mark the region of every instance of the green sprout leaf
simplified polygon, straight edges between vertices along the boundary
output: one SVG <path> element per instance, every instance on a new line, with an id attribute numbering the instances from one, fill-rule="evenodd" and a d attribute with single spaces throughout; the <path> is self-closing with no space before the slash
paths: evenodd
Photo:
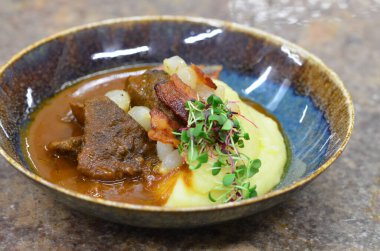
<path id="1" fill-rule="evenodd" d="M 194 143 L 192 139 L 190 142 L 190 146 L 188 150 L 188 162 L 191 163 L 195 161 L 198 157 L 198 151 L 197 147 L 194 146 Z"/>
<path id="2" fill-rule="evenodd" d="M 260 159 L 256 159 L 254 161 L 253 159 L 251 166 L 252 164 L 252 167 L 256 168 L 254 169 L 259 169 L 260 168 L 262 164 Z"/>
<path id="3" fill-rule="evenodd" d="M 233 126 L 233 122 L 232 121 L 228 119 L 228 121 L 227 119 L 223 125 L 222 130 L 226 131 L 230 131 L 231 130 Z"/>
<path id="4" fill-rule="evenodd" d="M 184 131 L 181 132 L 181 142 L 186 143 L 188 143 L 190 139 L 188 135 L 188 132 L 184 130 Z"/>
<path id="5" fill-rule="evenodd" d="M 233 182 L 235 178 L 235 174 L 234 173 L 232 174 L 226 174 L 223 178 L 223 185 L 227 187 L 231 185 Z"/>
<path id="6" fill-rule="evenodd" d="M 215 108 L 219 105 L 223 104 L 223 101 L 217 96 L 213 94 L 212 95 L 211 94 L 207 100 L 207 103 L 211 105 L 212 105 L 213 108 Z"/>
<path id="7" fill-rule="evenodd" d="M 250 182 L 247 182 L 242 185 L 242 186 L 245 190 L 249 190 L 250 184 Z"/>
<path id="8" fill-rule="evenodd" d="M 257 195 L 256 188 L 256 184 L 255 186 L 249 189 L 249 192 L 248 197 L 251 198 L 258 196 Z"/>
<path id="9" fill-rule="evenodd" d="M 194 105 L 197 109 L 201 110 L 205 108 L 205 106 L 203 102 L 196 100 L 195 102 L 194 100 Z"/>
<path id="10" fill-rule="evenodd" d="M 197 159 L 199 162 L 200 163 L 204 164 L 202 163 L 207 163 L 208 161 L 208 153 L 204 153 L 200 155 L 199 156 Z"/>
<path id="11" fill-rule="evenodd" d="M 250 162 L 249 171 L 248 178 L 250 178 L 257 173 L 258 173 L 259 169 L 261 166 L 261 161 L 258 159 L 256 159 Z"/>
<path id="12" fill-rule="evenodd" d="M 219 125 L 223 125 L 227 119 L 228 119 L 226 115 L 220 115 L 212 114 L 214 115 L 210 115 L 208 119 L 208 121 L 217 121 Z"/>
<path id="13" fill-rule="evenodd" d="M 199 137 L 203 130 L 203 124 L 201 123 L 197 123 L 193 131 L 193 136 L 195 137 Z"/>
<path id="14" fill-rule="evenodd" d="M 237 145 L 239 146 L 237 147 L 244 148 L 244 141 L 242 140 L 238 140 Z"/>
<path id="15" fill-rule="evenodd" d="M 241 127 L 240 123 L 238 119 L 234 118 L 233 120 L 234 126 L 238 131 Z"/>
<path id="16" fill-rule="evenodd" d="M 199 169 L 201 167 L 202 163 L 197 163 L 196 165 L 192 165 L 192 164 L 189 165 L 189 169 L 194 170 Z"/>
<path id="17" fill-rule="evenodd" d="M 250 138 L 249 134 L 248 133 L 244 133 L 243 137 L 244 137 L 245 140 L 249 140 Z"/>
<path id="18" fill-rule="evenodd" d="M 216 161 L 213 165 L 212 171 L 212 175 L 215 176 L 219 174 L 221 170 L 222 164 L 220 161 Z"/>
<path id="19" fill-rule="evenodd" d="M 217 201 L 212 197 L 211 192 L 209 192 L 208 197 L 210 201 L 215 202 Z"/>
<path id="20" fill-rule="evenodd" d="M 210 201 L 223 203 L 226 202 L 250 198 L 257 196 L 256 186 L 251 187 L 249 179 L 257 173 L 261 166 L 261 162 L 258 158 L 253 160 L 238 150 L 245 147 L 245 140 L 250 140 L 250 135 L 244 131 L 241 124 L 237 118 L 236 113 L 231 111 L 226 103 L 220 98 L 214 94 L 209 96 L 206 102 L 199 100 L 193 100 L 186 102 L 185 108 L 189 113 L 186 127 L 181 128 L 178 132 L 173 133 L 180 141 L 178 148 L 179 153 L 184 156 L 189 167 L 189 169 L 194 170 L 201 168 L 203 164 L 209 163 L 211 157 L 214 161 L 211 170 L 213 177 L 223 172 L 222 181 L 222 186 L 218 185 L 212 190 L 224 191 L 215 199 L 209 191 L 208 197 Z"/>
<path id="21" fill-rule="evenodd" d="M 212 171 L 212 175 L 215 176 L 219 174 L 221 170 L 221 168 L 219 167 L 213 167 Z"/>

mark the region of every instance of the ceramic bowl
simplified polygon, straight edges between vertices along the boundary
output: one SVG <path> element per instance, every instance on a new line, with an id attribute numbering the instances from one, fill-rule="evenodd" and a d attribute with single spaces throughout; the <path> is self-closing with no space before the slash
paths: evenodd
<path id="1" fill-rule="evenodd" d="M 354 113 L 351 98 L 338 76 L 317 58 L 303 49 L 285 40 L 256 29 L 222 21 L 190 17 L 150 16 L 105 21 L 71 29 L 45 39 L 32 45 L 16 55 L 4 66 L 0 69 L 0 152 L 14 168 L 38 185 L 50 192 L 56 199 L 77 210 L 109 220 L 137 226 L 152 227 L 193 227 L 226 221 L 253 214 L 266 209 L 288 198 L 328 168 L 339 156 L 349 140 L 353 127 Z M 206 207 L 176 209 L 120 203 L 91 197 L 68 190 L 51 183 L 32 172 L 20 151 L 20 129 L 27 119 L 28 115 L 40 102 L 56 93 L 64 84 L 89 74 L 108 69 L 129 65 L 157 63 L 173 55 L 179 55 L 189 62 L 200 64 L 222 64 L 224 68 L 220 78 L 243 96 L 259 103 L 276 116 L 281 123 L 289 139 L 292 152 L 292 160 L 288 170 L 281 183 L 272 191 L 262 196 L 238 202 Z"/>

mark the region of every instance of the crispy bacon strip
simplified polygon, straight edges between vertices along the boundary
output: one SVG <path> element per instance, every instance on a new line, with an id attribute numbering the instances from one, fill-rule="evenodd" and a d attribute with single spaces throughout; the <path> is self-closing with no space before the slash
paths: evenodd
<path id="1" fill-rule="evenodd" d="M 172 75 L 171 80 L 163 84 L 156 84 L 154 88 L 156 92 L 158 99 L 171 109 L 179 118 L 186 122 L 188 118 L 188 112 L 185 108 L 186 102 L 190 100 L 196 99 L 196 92 L 188 86 L 182 82 L 177 75 Z"/>
<path id="2" fill-rule="evenodd" d="M 216 85 L 212 80 L 209 76 L 208 76 L 197 66 L 193 64 L 192 63 L 191 67 L 196 73 L 198 78 L 198 82 L 202 83 L 211 88 L 214 90 L 218 87 Z"/>
<path id="3" fill-rule="evenodd" d="M 196 99 L 197 98 L 197 94 L 195 90 L 190 87 L 190 86 L 186 84 L 179 78 L 177 74 L 175 74 L 171 76 L 171 80 L 172 80 L 175 86 L 176 90 L 177 90 L 180 92 L 185 94 L 192 99 Z"/>
<path id="4" fill-rule="evenodd" d="M 154 108 L 150 111 L 151 119 L 151 130 L 148 131 L 148 136 L 151 140 L 158 141 L 162 142 L 166 144 L 171 144 L 177 148 L 180 142 L 179 140 L 174 137 L 173 131 L 178 130 L 180 126 L 179 125 L 176 121 L 172 120 L 170 120 L 168 116 L 160 110 L 156 108 Z"/>

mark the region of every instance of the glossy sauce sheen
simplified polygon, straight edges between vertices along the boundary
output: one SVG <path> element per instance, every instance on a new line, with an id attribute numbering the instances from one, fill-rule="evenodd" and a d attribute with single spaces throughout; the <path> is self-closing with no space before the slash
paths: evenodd
<path id="1" fill-rule="evenodd" d="M 143 182 L 140 180 L 127 180 L 116 182 L 100 182 L 83 177 L 76 169 L 76 163 L 63 158 L 58 158 L 51 155 L 46 149 L 46 145 L 52 141 L 65 139 L 74 136 L 78 136 L 83 134 L 82 128 L 76 122 L 69 122 L 71 115 L 70 102 L 77 101 L 81 102 L 88 98 L 103 95 L 110 90 L 119 89 L 124 89 L 126 78 L 131 75 L 140 74 L 144 72 L 148 67 L 143 68 L 138 68 L 119 70 L 101 74 L 78 81 L 72 86 L 60 92 L 52 98 L 47 100 L 40 105 L 40 109 L 31 114 L 31 121 L 28 126 L 24 131 L 22 141 L 24 153 L 33 169 L 41 176 L 51 182 L 71 190 L 84 194 L 99 198 L 122 202 L 126 202 L 134 204 L 157 205 L 163 205 L 170 195 L 173 187 L 179 175 L 184 175 L 188 178 L 191 173 L 187 168 L 183 167 L 175 169 L 166 175 L 159 175 L 150 177 L 149 182 Z"/>

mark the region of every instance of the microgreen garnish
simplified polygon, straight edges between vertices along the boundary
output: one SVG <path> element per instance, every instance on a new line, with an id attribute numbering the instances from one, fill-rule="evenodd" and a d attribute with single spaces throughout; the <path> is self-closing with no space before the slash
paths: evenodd
<path id="1" fill-rule="evenodd" d="M 188 117 L 187 126 L 175 133 L 181 142 L 178 147 L 180 154 L 184 156 L 191 170 L 197 169 L 212 159 L 213 163 L 211 171 L 212 175 L 218 175 L 221 171 L 223 174 L 222 184 L 216 186 L 209 194 L 209 199 L 214 202 L 229 202 L 257 196 L 256 190 L 256 186 L 251 186 L 249 179 L 258 172 L 262 162 L 258 159 L 253 160 L 246 155 L 237 150 L 244 147 L 244 141 L 250 139 L 250 135 L 244 131 L 236 117 L 237 113 L 231 111 L 228 106 L 228 103 L 224 103 L 217 95 L 210 95 L 206 102 L 198 100 L 194 100 L 186 102 L 186 109 L 189 113 Z"/>

